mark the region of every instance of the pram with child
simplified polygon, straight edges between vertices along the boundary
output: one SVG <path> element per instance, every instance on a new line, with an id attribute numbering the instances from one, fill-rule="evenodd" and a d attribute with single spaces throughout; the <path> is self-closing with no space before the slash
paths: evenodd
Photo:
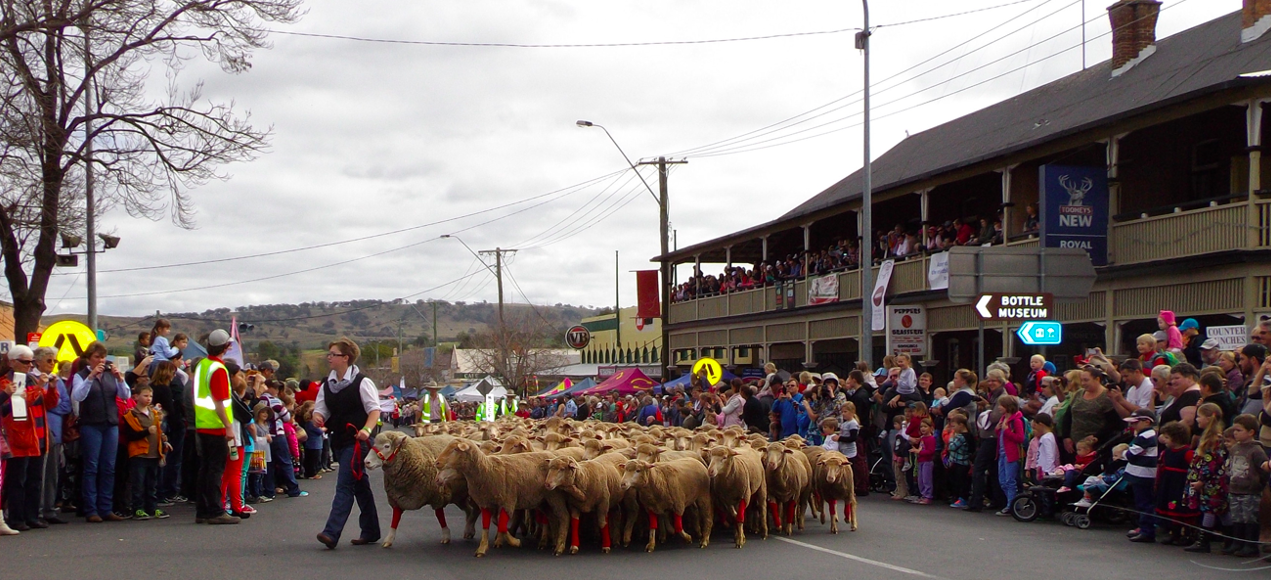
<path id="1" fill-rule="evenodd" d="M 1133 500 L 1124 477 L 1125 459 L 1117 455 L 1116 449 L 1131 440 L 1132 436 L 1122 434 L 1095 449 L 1095 458 L 1081 468 L 1049 474 L 1037 483 L 1026 486 L 1012 504 L 1012 515 L 1017 521 L 1030 522 L 1040 517 L 1056 517 L 1066 525 L 1087 529 L 1096 521 L 1121 522 L 1126 520 L 1133 506 Z"/>

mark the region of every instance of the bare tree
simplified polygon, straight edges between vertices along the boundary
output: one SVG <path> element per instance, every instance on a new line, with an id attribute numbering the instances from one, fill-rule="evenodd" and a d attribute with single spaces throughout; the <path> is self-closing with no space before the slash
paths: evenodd
<path id="1" fill-rule="evenodd" d="M 86 145 L 91 139 L 98 213 L 121 205 L 131 216 L 158 219 L 168 216 L 180 227 L 193 226 L 193 207 L 187 191 L 209 181 L 227 177 L 218 171 L 226 163 L 251 160 L 265 149 L 270 130 L 253 127 L 247 114 L 237 111 L 232 103 L 208 103 L 201 96 L 201 82 L 184 91 L 177 80 L 185 62 L 201 57 L 234 74 L 248 71 L 253 51 L 267 47 L 268 23 L 290 23 L 301 17 L 300 0 L 0 0 L 0 255 L 14 306 L 16 337 L 35 330 L 46 307 L 44 298 L 56 258 L 55 243 L 59 232 L 80 232 L 86 209 L 78 194 L 85 178 Z M 151 71 L 165 72 L 166 89 L 160 97 L 152 95 Z"/>
<path id="2" fill-rule="evenodd" d="M 559 332 L 543 320 L 527 315 L 509 317 L 506 322 L 506 328 L 502 333 L 497 326 L 474 336 L 473 363 L 481 372 L 499 377 L 510 392 L 524 393 L 533 376 L 551 373 L 570 364 L 569 358 L 558 349 L 549 348 L 552 339 Z"/>

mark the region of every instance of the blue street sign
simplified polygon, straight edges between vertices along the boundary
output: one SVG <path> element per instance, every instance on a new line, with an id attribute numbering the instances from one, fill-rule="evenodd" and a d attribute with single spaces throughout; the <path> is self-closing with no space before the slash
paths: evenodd
<path id="1" fill-rule="evenodd" d="M 1030 321 L 1023 324 L 1017 331 L 1017 335 L 1025 345 L 1034 346 L 1043 346 L 1058 345 L 1062 343 L 1062 323 L 1055 321 Z"/>

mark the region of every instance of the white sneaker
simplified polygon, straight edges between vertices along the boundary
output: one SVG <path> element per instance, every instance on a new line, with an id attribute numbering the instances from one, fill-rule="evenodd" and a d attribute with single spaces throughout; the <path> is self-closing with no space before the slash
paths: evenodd
<path id="1" fill-rule="evenodd" d="M 0 536 L 7 536 L 16 535 L 20 534 L 20 532 L 9 527 L 2 517 L 0 517 Z"/>
<path id="2" fill-rule="evenodd" d="M 1082 499 L 1072 504 L 1074 507 L 1083 508 L 1087 508 L 1092 507 L 1093 503 L 1090 499 L 1082 497 Z"/>

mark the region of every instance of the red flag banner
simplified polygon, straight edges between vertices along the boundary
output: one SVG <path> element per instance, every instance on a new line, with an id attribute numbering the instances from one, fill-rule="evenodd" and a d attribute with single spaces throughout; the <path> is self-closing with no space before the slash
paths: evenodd
<path id="1" fill-rule="evenodd" d="M 636 271 L 637 281 L 638 307 L 636 316 L 640 318 L 661 318 L 661 313 L 659 291 L 659 272 L 655 270 Z"/>

